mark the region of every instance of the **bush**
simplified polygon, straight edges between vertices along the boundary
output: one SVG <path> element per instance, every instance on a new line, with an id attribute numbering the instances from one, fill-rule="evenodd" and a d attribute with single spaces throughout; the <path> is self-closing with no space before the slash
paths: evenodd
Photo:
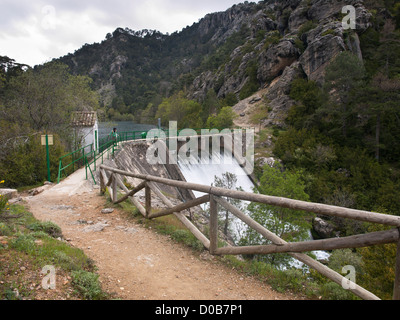
<path id="1" fill-rule="evenodd" d="M 5 223 L 1 223 L 0 221 L 0 236 L 8 236 L 12 234 L 12 231 L 9 226 L 8 227 Z"/>
<path id="2" fill-rule="evenodd" d="M 58 238 L 62 237 L 62 232 L 60 227 L 55 224 L 51 222 L 36 222 L 36 223 L 29 225 L 28 228 L 29 229 L 32 231 L 37 231 L 35 232 L 42 231 L 54 238 Z"/>
<path id="3" fill-rule="evenodd" d="M 101 300 L 106 298 L 101 288 L 99 281 L 98 282 L 99 275 L 89 272 L 82 270 L 72 272 L 72 282 L 74 286 L 80 295 L 82 295 L 84 299 L 91 300 Z"/>
<path id="4" fill-rule="evenodd" d="M 34 252 L 36 246 L 35 242 L 35 238 L 31 235 L 20 234 L 16 239 L 12 239 L 10 245 L 10 247 L 19 251 L 30 253 Z"/>

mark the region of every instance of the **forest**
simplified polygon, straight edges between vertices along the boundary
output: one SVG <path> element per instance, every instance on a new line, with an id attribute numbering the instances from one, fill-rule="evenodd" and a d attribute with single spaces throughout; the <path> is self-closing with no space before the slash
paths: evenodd
<path id="1" fill-rule="evenodd" d="M 99 102 L 98 95 L 89 87 L 92 81 L 89 77 L 71 75 L 66 65 L 55 62 L 33 68 L 16 62 L 12 59 L 4 56 L 0 56 L 0 175 L 4 181 L 4 185 L 8 187 L 30 187 L 40 185 L 47 180 L 46 154 L 44 148 L 41 144 L 41 135 L 48 133 L 54 135 L 54 145 L 51 149 L 50 157 L 52 180 L 55 181 L 58 169 L 59 158 L 73 148 L 73 131 L 71 125 L 72 111 L 97 110 Z"/>

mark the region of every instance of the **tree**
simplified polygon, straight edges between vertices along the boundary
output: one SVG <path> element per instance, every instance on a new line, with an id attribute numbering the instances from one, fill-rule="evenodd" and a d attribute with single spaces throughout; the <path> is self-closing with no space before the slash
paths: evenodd
<path id="1" fill-rule="evenodd" d="M 393 285 L 395 278 L 395 269 L 397 248 L 397 244 L 389 244 L 387 245 L 376 246 L 359 249 L 359 253 L 361 254 L 363 263 L 362 268 L 363 272 L 358 279 L 360 285 L 377 294 L 382 299 L 391 300 L 393 296 Z M 370 227 L 369 232 L 374 232 L 381 231 L 388 228 L 378 225 Z"/>
<path id="2" fill-rule="evenodd" d="M 40 143 L 40 135 L 44 133 L 50 133 L 54 135 L 55 143 L 52 149 L 50 163 L 51 161 L 52 172 L 57 173 L 59 157 L 65 152 L 65 147 L 71 140 L 73 132 L 71 128 L 72 111 L 91 110 L 98 108 L 98 100 L 97 95 L 90 88 L 91 81 L 89 77 L 69 75 L 68 67 L 62 64 L 53 62 L 33 69 L 24 69 L 8 79 L 3 97 L 4 101 L 0 108 L 0 176 L 5 177 L 6 183 L 10 186 L 16 187 L 41 183 L 47 179 L 45 152 Z"/>
<path id="3" fill-rule="evenodd" d="M 311 216 L 305 216 L 304 212 L 262 204 L 252 203 L 248 206 L 249 216 L 281 238 L 289 242 L 295 240 L 304 240 L 308 238 L 311 227 Z M 264 172 L 260 180 L 259 192 L 266 195 L 272 196 L 283 197 L 299 200 L 308 201 L 309 197 L 305 191 L 305 186 L 301 179 L 300 173 L 296 172 L 284 171 L 280 164 L 273 167 L 266 165 L 264 168 Z M 252 229 L 248 229 L 245 233 L 245 237 L 241 241 L 241 245 L 262 245 L 271 243 Z M 267 261 L 273 264 L 278 264 L 287 263 L 288 259 L 287 255 L 274 255 L 270 256 L 263 256 L 257 257 L 257 259 Z"/>
<path id="4" fill-rule="evenodd" d="M 368 107 L 366 112 L 375 119 L 375 157 L 379 162 L 381 159 L 381 149 L 391 149 L 392 151 L 398 142 L 395 137 L 389 141 L 385 141 L 382 144 L 382 131 L 395 132 L 400 123 L 400 109 L 398 106 L 398 102 L 400 98 L 400 79 L 391 79 L 386 75 L 384 73 L 378 72 L 374 77 L 368 87 L 364 90 L 363 101 Z M 389 127 L 388 122 L 388 118 L 397 119 L 397 126 Z M 387 128 L 382 126 L 387 123 Z M 390 146 L 389 148 L 385 145 Z"/>
<path id="5" fill-rule="evenodd" d="M 318 123 L 317 121 L 313 121 L 315 117 L 315 111 L 324 103 L 325 99 L 323 92 L 316 82 L 303 79 L 297 79 L 292 82 L 290 92 L 290 97 L 297 102 L 289 111 L 287 122 L 298 130 L 305 127 L 310 127 L 316 123 Z"/>
<path id="6" fill-rule="evenodd" d="M 222 129 L 231 128 L 233 124 L 233 120 L 237 117 L 236 113 L 233 111 L 231 107 L 223 107 L 220 112 L 216 115 L 210 115 L 206 123 L 207 128 L 211 128 Z"/>
<path id="7" fill-rule="evenodd" d="M 215 176 L 213 185 L 216 187 L 228 189 L 233 190 L 241 190 L 241 188 L 240 187 L 236 187 L 237 181 L 237 177 L 235 174 L 228 172 L 224 173 L 223 173 L 221 178 L 217 176 Z M 229 217 L 229 210 L 223 209 L 221 210 L 219 205 L 218 207 L 218 211 L 221 216 L 221 212 L 222 214 L 223 232 L 227 237 L 229 231 L 231 220 Z M 225 199 L 233 205 L 237 207 L 240 207 L 240 200 L 229 198 Z"/>
<path id="8" fill-rule="evenodd" d="M 342 135 L 345 139 L 347 136 L 348 130 L 351 119 L 355 116 L 354 108 L 356 100 L 356 92 L 362 87 L 366 74 L 362 61 L 356 56 L 350 52 L 346 51 L 339 54 L 330 64 L 326 69 L 325 84 L 325 90 L 332 96 L 332 105 L 327 106 L 326 112 L 331 115 L 332 122 L 338 119 Z"/>
<path id="9" fill-rule="evenodd" d="M 98 108 L 98 97 L 90 88 L 91 79 L 83 76 L 71 76 L 68 71 L 68 67 L 60 63 L 50 63 L 36 69 L 31 69 L 25 72 L 18 77 L 14 77 L 9 84 L 9 89 L 7 93 L 4 114 L 6 119 L 11 122 L 15 122 L 30 128 L 35 131 L 47 132 L 50 131 L 62 132 L 65 128 L 70 126 L 71 115 L 73 111 L 90 110 Z"/>
<path id="10" fill-rule="evenodd" d="M 214 90 L 212 89 L 207 92 L 207 93 L 206 97 L 202 105 L 202 115 L 201 113 L 202 120 L 205 124 L 210 115 L 216 113 L 220 110 L 220 103 L 216 94 Z"/>
<path id="11" fill-rule="evenodd" d="M 201 127 L 202 123 L 200 115 L 201 111 L 201 105 L 196 101 L 187 99 L 182 91 L 181 92 L 163 100 L 163 101 L 159 106 L 156 114 L 156 118 L 161 118 L 162 124 L 167 126 L 170 121 L 178 121 L 178 128 L 182 129 L 187 128 L 191 128 L 195 129 Z"/>

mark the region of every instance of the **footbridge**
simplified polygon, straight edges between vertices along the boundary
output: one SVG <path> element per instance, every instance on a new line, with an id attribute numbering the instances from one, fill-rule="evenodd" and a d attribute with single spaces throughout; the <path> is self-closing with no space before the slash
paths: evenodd
<path id="1" fill-rule="evenodd" d="M 113 203 L 117 204 L 127 201 L 132 202 L 146 219 L 156 219 L 164 216 L 175 215 L 212 255 L 268 255 L 280 253 L 286 253 L 361 298 L 367 300 L 380 300 L 377 296 L 360 286 L 350 277 L 341 275 L 305 253 L 318 250 L 327 251 L 349 248 L 357 248 L 394 243 L 398 246 L 395 270 L 395 277 L 393 300 L 400 300 L 400 217 L 327 205 L 222 188 L 192 183 L 185 180 L 176 164 L 166 164 L 148 165 L 146 158 L 148 151 L 158 140 L 153 137 L 150 141 L 141 136 L 136 139 L 122 139 L 116 142 L 104 144 L 98 151 L 91 150 L 90 155 L 83 152 L 79 160 L 85 165 L 87 173 L 86 178 L 93 179 L 100 185 L 101 194 L 108 193 Z M 383 225 L 390 230 L 340 238 L 289 243 L 276 235 L 230 203 L 227 199 L 234 199 L 264 204 L 306 212 Z M 218 225 L 218 206 L 222 207 L 266 239 L 270 241 L 270 245 L 247 246 L 243 247 L 234 245 L 222 239 L 222 234 Z M 205 213 L 206 223 L 200 226 L 193 218 L 193 210 L 205 211 L 198 206 L 208 204 L 209 209 Z M 67 168 L 61 164 L 66 157 L 60 160 L 60 175 Z M 193 192 L 200 192 L 202 196 L 195 197 Z M 76 156 L 74 167 L 78 163 Z M 124 152 L 130 156 L 123 156 Z M 166 150 L 168 144 L 164 143 Z"/>

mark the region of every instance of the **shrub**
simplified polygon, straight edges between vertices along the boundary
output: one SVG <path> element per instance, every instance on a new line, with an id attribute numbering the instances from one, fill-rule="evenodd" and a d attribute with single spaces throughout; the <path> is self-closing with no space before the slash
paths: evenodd
<path id="1" fill-rule="evenodd" d="M 89 272 L 82 270 L 72 272 L 72 282 L 74 286 L 80 295 L 82 295 L 84 299 L 91 300 L 101 300 L 106 298 L 101 288 L 99 281 L 98 282 L 99 275 Z"/>
<path id="2" fill-rule="evenodd" d="M 28 226 L 28 229 L 38 232 L 38 231 L 42 231 L 54 238 L 58 238 L 62 237 L 62 232 L 60 227 L 55 224 L 51 222 L 37 222 Z"/>

